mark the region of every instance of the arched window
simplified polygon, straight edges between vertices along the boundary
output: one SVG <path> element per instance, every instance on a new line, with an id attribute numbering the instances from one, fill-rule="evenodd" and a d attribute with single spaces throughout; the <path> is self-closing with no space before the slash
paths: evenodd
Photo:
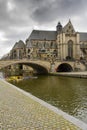
<path id="1" fill-rule="evenodd" d="M 73 41 L 71 40 L 69 41 L 68 42 L 68 56 L 71 58 L 69 59 L 73 59 Z"/>
<path id="2" fill-rule="evenodd" d="M 28 53 L 30 53 L 30 49 L 28 49 Z"/>
<path id="3" fill-rule="evenodd" d="M 46 49 L 49 48 L 49 43 L 46 42 L 45 47 Z"/>
<path id="4" fill-rule="evenodd" d="M 53 46 L 53 42 L 51 42 L 51 49 Z"/>

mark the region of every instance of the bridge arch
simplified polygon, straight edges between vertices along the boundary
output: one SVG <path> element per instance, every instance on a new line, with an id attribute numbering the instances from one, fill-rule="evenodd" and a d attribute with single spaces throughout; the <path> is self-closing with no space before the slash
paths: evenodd
<path id="1" fill-rule="evenodd" d="M 67 63 L 63 63 L 61 64 L 57 67 L 56 72 L 69 72 L 73 71 L 73 69 L 71 65 Z"/>
<path id="2" fill-rule="evenodd" d="M 38 74 L 48 74 L 48 70 L 44 67 L 38 64 L 34 63 L 18 63 L 21 65 L 26 65 L 31 67 L 38 72 L 36 73 Z"/>
<path id="3" fill-rule="evenodd" d="M 45 62 L 33 61 L 26 61 L 20 60 L 22 61 L 18 61 L 14 60 L 16 61 L 8 61 L 2 65 L 0 69 L 7 68 L 9 68 L 9 66 L 18 64 L 21 65 L 26 65 L 32 67 L 35 71 L 36 69 L 37 74 L 48 74 L 49 70 L 49 63 L 47 66 Z M 21 68 L 22 68 L 22 67 L 21 66 Z"/>

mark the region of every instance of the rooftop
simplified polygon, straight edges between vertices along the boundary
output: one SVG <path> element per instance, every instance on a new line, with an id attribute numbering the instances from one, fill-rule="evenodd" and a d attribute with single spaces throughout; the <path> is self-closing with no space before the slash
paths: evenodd
<path id="1" fill-rule="evenodd" d="M 28 39 L 32 40 L 30 39 L 39 40 L 46 40 L 44 39 L 49 40 L 56 40 L 56 31 L 49 31 L 37 30 L 33 30 L 31 34 Z"/>

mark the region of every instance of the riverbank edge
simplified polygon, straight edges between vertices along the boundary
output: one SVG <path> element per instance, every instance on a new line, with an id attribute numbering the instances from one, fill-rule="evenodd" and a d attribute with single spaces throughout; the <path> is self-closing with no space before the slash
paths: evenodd
<path id="1" fill-rule="evenodd" d="M 66 113 L 59 109 L 54 106 L 53 106 L 50 104 L 36 97 L 28 92 L 25 91 L 19 88 L 14 85 L 11 84 L 4 80 L 3 81 L 3 82 L 11 86 L 15 89 L 17 90 L 28 97 L 39 103 L 43 106 L 47 108 L 57 114 L 63 116 L 63 118 L 64 118 L 75 125 L 83 130 L 87 130 L 87 124 L 80 120 Z"/>
<path id="2" fill-rule="evenodd" d="M 49 76 L 60 76 L 67 77 L 78 78 L 82 78 L 86 79 L 87 77 L 87 72 L 64 72 L 66 73 L 62 72 L 56 72 L 58 73 L 54 72 L 51 72 L 50 71 Z"/>

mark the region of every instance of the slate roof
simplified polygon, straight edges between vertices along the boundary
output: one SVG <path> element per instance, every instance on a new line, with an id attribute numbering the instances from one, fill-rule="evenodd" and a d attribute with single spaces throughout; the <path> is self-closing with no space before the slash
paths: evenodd
<path id="1" fill-rule="evenodd" d="M 80 36 L 80 41 L 84 41 L 82 42 L 87 41 L 87 33 L 81 32 L 79 32 Z"/>
<path id="2" fill-rule="evenodd" d="M 49 31 L 37 30 L 33 30 L 31 34 L 28 39 L 30 42 L 31 38 L 33 40 L 46 40 L 44 39 L 49 40 L 56 40 L 56 33 L 58 32 L 54 31 Z M 80 36 L 80 41 L 84 41 L 82 42 L 87 41 L 87 33 L 81 32 L 79 32 Z M 28 42 L 27 47 L 29 44 Z M 31 42 L 30 45 L 31 47 Z M 64 29 L 64 28 L 63 27 L 63 29 Z"/>
<path id="3" fill-rule="evenodd" d="M 20 48 L 18 49 L 23 48 L 25 47 L 25 46 L 24 42 L 21 40 L 18 42 L 16 42 L 13 48 L 14 49 Z"/>
<path id="4" fill-rule="evenodd" d="M 47 40 L 56 40 L 56 31 L 47 31 L 37 30 L 33 30 L 31 34 L 28 39 L 31 40 L 31 39 L 36 40 L 42 40 L 46 39 Z"/>

